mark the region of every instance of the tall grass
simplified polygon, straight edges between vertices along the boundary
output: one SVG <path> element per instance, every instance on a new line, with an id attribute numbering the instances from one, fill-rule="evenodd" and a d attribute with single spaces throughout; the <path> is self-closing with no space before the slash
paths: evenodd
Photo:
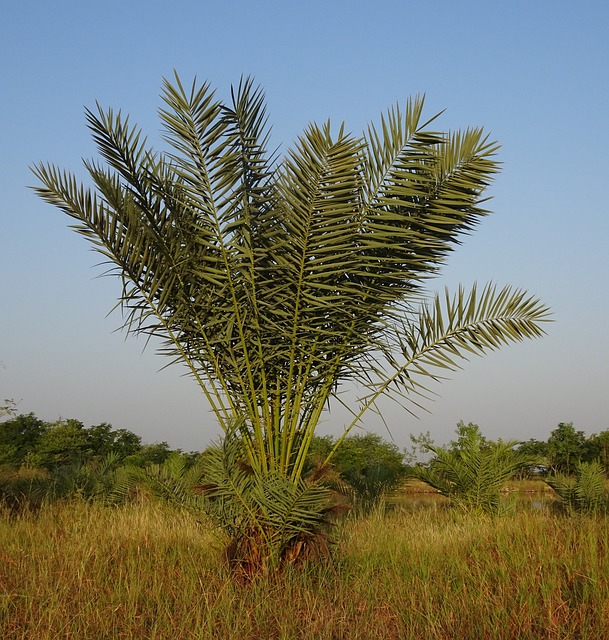
<path id="1" fill-rule="evenodd" d="M 386 515 L 379 511 L 364 518 L 349 518 L 343 523 L 335 566 L 288 572 L 241 586 L 228 575 L 221 561 L 221 543 L 190 516 L 151 503 L 115 508 L 75 503 L 46 506 L 36 515 L 0 517 L 0 638 L 41 640 L 65 638 L 92 639 L 325 639 L 574 638 L 609 638 L 609 525 L 607 519 L 579 516 L 569 518 L 542 511 L 521 511 L 510 517 L 494 519 L 461 515 L 447 509 L 399 510 Z"/>

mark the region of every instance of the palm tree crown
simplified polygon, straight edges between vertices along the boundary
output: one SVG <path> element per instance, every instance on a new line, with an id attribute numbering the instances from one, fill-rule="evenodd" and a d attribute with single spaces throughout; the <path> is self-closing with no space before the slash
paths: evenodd
<path id="1" fill-rule="evenodd" d="M 496 146 L 479 128 L 448 134 L 431 129 L 436 117 L 423 120 L 423 98 L 411 99 L 404 108 L 391 108 L 359 138 L 347 133 L 343 125 L 334 134 L 329 124 L 309 126 L 282 160 L 267 150 L 269 136 L 263 94 L 248 78 L 241 81 L 227 102 L 219 101 L 208 84 L 184 86 L 176 75 L 174 82 L 165 81 L 161 115 L 168 151 L 156 152 L 129 119 L 111 110 L 87 111 L 87 120 L 103 162 L 84 162 L 94 187 L 82 187 L 73 175 L 42 163 L 33 169 L 41 184 L 35 191 L 74 219 L 74 228 L 103 253 L 122 283 L 121 301 L 127 331 L 162 337 L 164 353 L 185 364 L 199 383 L 225 431 L 236 423 L 255 473 L 277 473 L 295 480 L 300 479 L 307 450 L 322 411 L 344 380 L 358 380 L 369 390 L 353 413 L 353 423 L 389 388 L 413 401 L 426 391 L 421 381 L 443 368 L 454 369 L 461 357 L 541 334 L 548 309 L 523 291 L 490 286 L 438 297 L 422 307 L 424 280 L 435 273 L 463 234 L 470 232 L 485 214 L 482 195 L 496 169 Z"/>

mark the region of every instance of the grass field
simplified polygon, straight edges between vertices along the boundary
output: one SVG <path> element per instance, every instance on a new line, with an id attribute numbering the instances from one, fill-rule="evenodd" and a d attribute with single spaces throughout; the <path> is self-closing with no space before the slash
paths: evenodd
<path id="1" fill-rule="evenodd" d="M 142 504 L 119 508 L 72 503 L 44 507 L 37 515 L 0 516 L 0 639 L 166 639 L 394 639 L 578 638 L 603 639 L 609 637 L 609 519 L 561 516 L 544 509 L 524 510 L 498 519 L 461 515 L 445 508 L 396 509 L 387 515 L 379 513 L 360 518 L 348 517 L 341 525 L 335 565 L 288 572 L 241 585 L 230 578 L 221 561 L 221 542 L 191 517 L 156 504 Z"/>

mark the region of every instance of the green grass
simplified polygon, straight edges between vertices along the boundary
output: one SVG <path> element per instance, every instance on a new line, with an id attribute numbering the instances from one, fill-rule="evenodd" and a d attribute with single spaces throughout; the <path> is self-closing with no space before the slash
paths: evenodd
<path id="1" fill-rule="evenodd" d="M 402 510 L 344 521 L 335 567 L 312 568 L 239 585 L 226 573 L 221 560 L 221 544 L 191 517 L 151 503 L 117 509 L 75 503 L 43 507 L 39 514 L 0 518 L 0 637 L 4 639 L 206 639 L 420 639 L 487 638 L 541 639 L 609 637 L 609 520 L 581 517 L 566 518 L 547 511 L 519 511 L 515 515 L 494 520 L 461 515 L 445 509 Z"/>

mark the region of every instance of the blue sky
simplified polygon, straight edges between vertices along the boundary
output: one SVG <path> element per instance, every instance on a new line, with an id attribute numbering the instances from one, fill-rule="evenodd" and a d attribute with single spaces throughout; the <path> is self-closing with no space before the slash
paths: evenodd
<path id="1" fill-rule="evenodd" d="M 96 102 L 128 112 L 155 140 L 160 129 L 156 115 L 162 78 L 176 69 L 184 80 L 207 79 L 225 96 L 242 74 L 253 76 L 265 88 L 275 144 L 288 146 L 309 122 L 330 119 L 358 133 L 388 106 L 424 92 L 429 115 L 447 109 L 440 121 L 447 130 L 481 124 L 501 145 L 502 171 L 490 190 L 492 214 L 452 256 L 441 276 L 429 285 L 435 289 L 488 281 L 520 286 L 539 296 L 552 308 L 554 321 L 544 339 L 520 344 L 465 364 L 465 369 L 436 389 L 441 396 L 416 420 L 390 402 L 383 404 L 385 417 L 398 446 L 408 445 L 408 434 L 429 430 L 437 442 L 449 441 L 458 420 L 477 422 L 488 437 L 545 439 L 559 421 L 572 421 L 588 434 L 609 428 L 608 229 L 607 191 L 609 168 L 609 5 L 604 1 L 473 1 L 261 1 L 87 2 L 25 0 L 5 5 L 0 30 L 2 69 L 0 199 L 0 398 L 15 398 L 20 412 L 33 412 L 45 420 L 74 417 L 89 425 L 104 421 L 133 430 L 149 442 L 163 440 L 187 450 L 202 448 L 219 433 L 196 385 L 176 367 L 159 371 L 165 362 L 141 341 L 113 331 L 121 322 L 118 314 L 107 316 L 119 292 L 119 283 L 99 276 L 98 259 L 83 239 L 67 229 L 67 218 L 26 189 L 35 181 L 27 166 L 43 160 L 80 172 L 81 160 L 95 154 L 85 123 L 84 108 Z M 339 433 L 341 414 L 327 415 L 320 432 Z M 370 415 L 363 427 L 387 435 L 376 416 Z"/>

